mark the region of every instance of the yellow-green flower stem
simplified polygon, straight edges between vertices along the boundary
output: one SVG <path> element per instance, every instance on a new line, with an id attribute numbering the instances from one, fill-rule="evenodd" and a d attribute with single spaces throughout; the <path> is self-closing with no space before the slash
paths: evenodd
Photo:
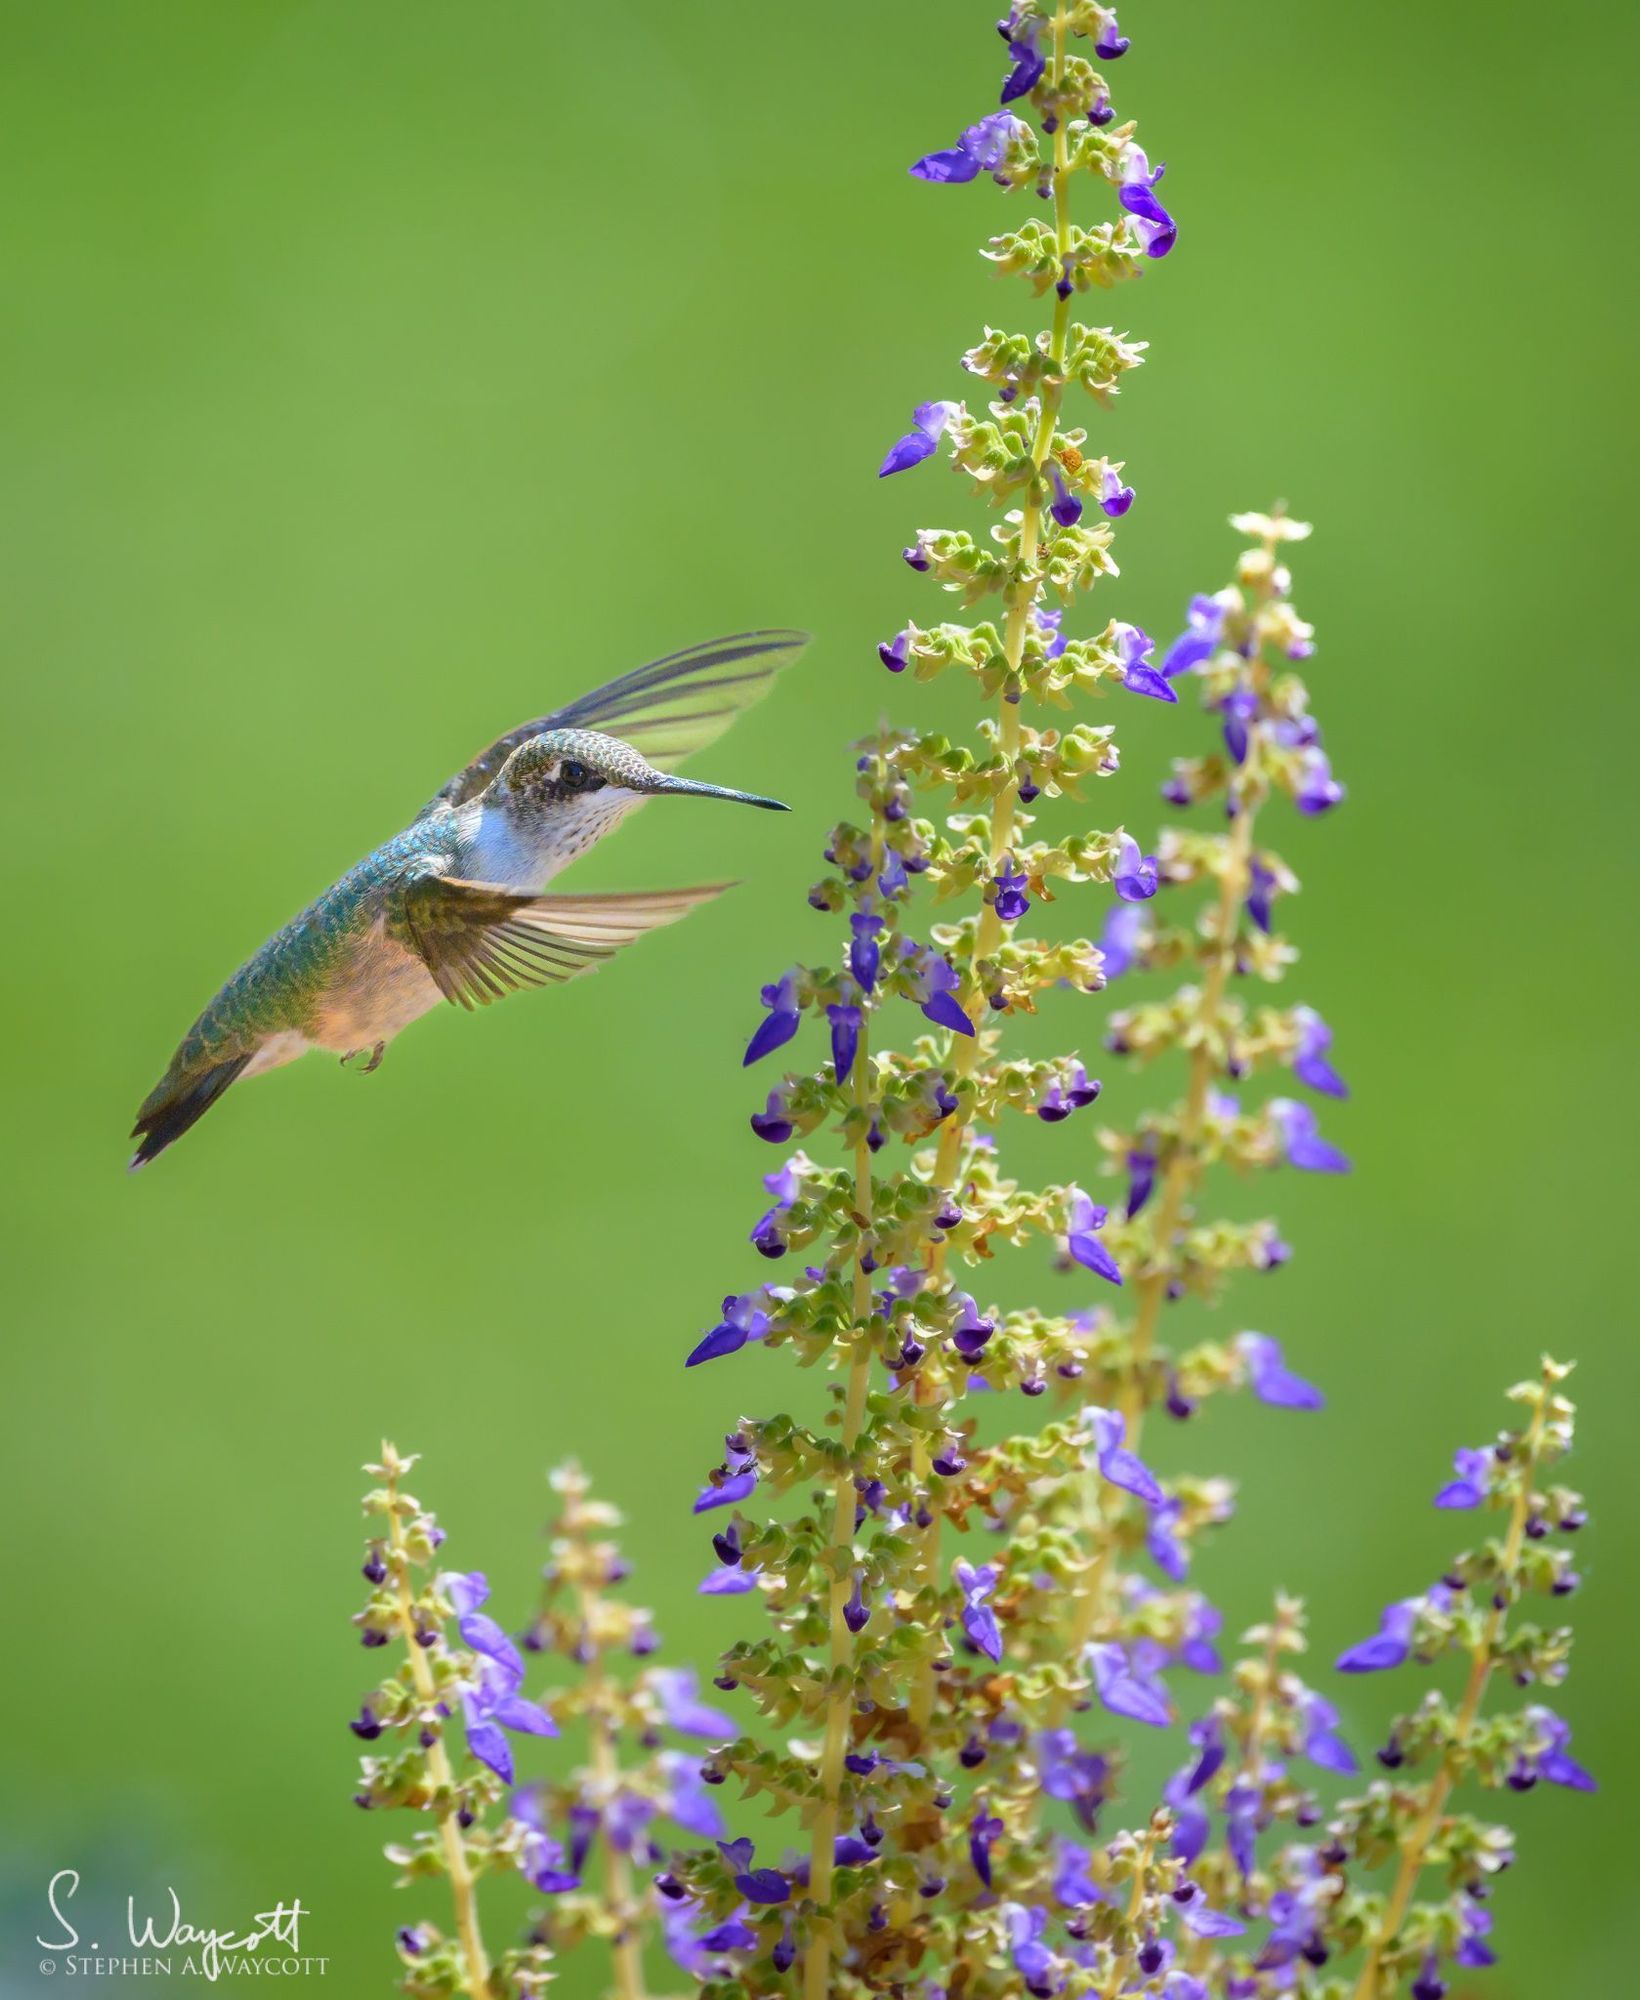
<path id="1" fill-rule="evenodd" d="M 1430 1845 L 1440 1830 L 1446 1805 L 1458 1778 L 1458 1765 L 1476 1724 L 1505 1619 L 1507 1606 L 1493 1606 L 1473 1654 L 1468 1679 L 1454 1721 L 1452 1739 L 1441 1767 L 1432 1780 L 1424 1809 L 1401 1843 L 1401 1860 L 1383 1915 L 1368 1945 L 1367 1955 L 1354 1990 L 1354 2000 L 1378 2000 L 1382 1990 L 1380 1962 L 1399 1934 Z M 1505 1580 L 1513 1576 L 1519 1564 L 1532 1494 L 1534 1472 L 1553 1395 L 1552 1384 L 1546 1380 L 1540 1389 L 1523 1445 L 1524 1472 L 1514 1499 L 1504 1544 L 1502 1569 Z"/>
<path id="2" fill-rule="evenodd" d="M 829 1911 L 843 1769 L 851 1705 L 850 1675 L 855 1641 L 843 1613 L 851 1591 L 850 1565 L 856 1506 L 853 1455 L 863 1425 L 871 1366 L 869 1330 L 872 1302 L 869 1272 L 855 1255 L 852 1294 L 853 1344 L 845 1393 L 841 1433 L 842 1461 L 835 1482 L 828 1552 L 831 1574 L 829 1597 L 829 1668 L 820 1774 L 820 1801 L 812 1824 L 809 1892 L 816 1908 L 804 1958 L 804 2000 L 828 2000 L 834 1922 Z M 873 1215 L 871 1152 L 866 1138 L 871 1114 L 870 1013 L 864 1010 L 853 1074 L 855 1111 L 861 1127 L 854 1152 L 854 1205 L 864 1235 L 869 1238 Z"/>
<path id="3" fill-rule="evenodd" d="M 1016 693 L 1029 615 L 1038 595 L 1033 570 L 1041 533 L 1041 507 L 1034 483 L 1022 510 L 1018 571 L 1003 638 L 1009 685 Z M 990 814 L 989 860 L 992 877 L 1013 844 L 1021 725 L 1019 700 L 999 702 L 999 744 L 1001 762 Z M 1044 382 L 1032 455 L 1038 473 L 1048 457 L 1063 396 L 1063 372 L 1070 318 L 1070 299 L 1056 297 L 1050 336 L 1051 368 Z M 976 1022 L 983 1021 L 986 1003 L 978 974 L 980 965 L 996 950 L 1004 930 L 992 900 L 980 912 L 965 988 L 966 1009 Z M 1062 260 L 1070 251 L 1069 154 L 1063 118 L 1054 134 L 1054 202 L 1058 252 Z M 953 1188 L 968 1121 L 955 1112 L 942 1127 L 934 1174 L 935 1186 Z M 910 1706 L 912 1722 L 924 1728 L 932 1712 L 936 1678 L 930 1661 L 920 1669 Z M 978 1032 L 972 1037 L 953 1036 L 952 1065 L 958 1081 L 968 1078 L 978 1058 Z M 1067 13 L 1061 4 L 1053 22 L 1053 82 L 1056 90 L 1063 82 Z M 924 1532 L 922 1573 L 928 1583 L 936 1580 L 940 1528 L 937 1514 Z M 944 1244 L 931 1249 L 928 1268 L 936 1276 L 944 1268 Z"/>
<path id="4" fill-rule="evenodd" d="M 1135 1940 L 1147 1892 L 1150 1867 L 1157 1835 L 1154 1819 L 1145 1833 L 1136 1865 L 1133 1883 L 1124 1919 L 1124 1933 L 1128 1941 L 1115 1959 L 1108 1989 L 1109 2000 L 1119 2000 L 1133 1969 L 1136 1956 Z"/>
<path id="5" fill-rule="evenodd" d="M 589 1580 L 589 1565 L 583 1562 L 576 1582 L 575 1597 L 582 1624 L 590 1640 L 583 1678 L 591 1762 L 600 1803 L 606 1815 L 605 1862 L 606 1900 L 614 1929 L 610 1940 L 615 1993 L 619 2000 L 645 2000 L 642 1949 L 628 1859 L 607 1836 L 607 1816 L 619 1784 L 610 1683 L 604 1669 L 602 1645 L 598 1642 L 598 1593 Z M 584 1483 L 566 1481 L 561 1531 L 565 1537 L 584 1543 L 587 1526 L 579 1506 L 586 1490 Z"/>
<path id="6" fill-rule="evenodd" d="M 1164 1172 L 1157 1198 L 1149 1259 L 1136 1284 L 1136 1300 L 1127 1371 L 1116 1403 L 1126 1423 L 1128 1448 L 1138 1452 L 1147 1407 L 1143 1385 L 1159 1319 L 1173 1274 L 1173 1250 L 1190 1195 L 1201 1172 L 1200 1145 L 1209 1095 L 1219 1066 L 1215 1031 L 1235 957 L 1239 912 L 1248 892 L 1259 793 L 1253 788 L 1241 799 L 1230 829 L 1210 938 L 1211 954 L 1193 1014 L 1189 1076 L 1177 1140 Z M 1093 1636 L 1101 1614 L 1111 1538 L 1105 1512 L 1107 1504 L 1123 1505 L 1121 1496 L 1100 1482 L 1089 1497 L 1089 1536 L 1095 1552 L 1075 1600 L 1068 1640 L 1068 1657 L 1075 1661 Z M 1071 1698 L 1066 1691 L 1056 1699 L 1053 1724 L 1060 1722 Z M 1273 558 L 1278 540 L 1265 536 L 1264 551 Z M 1259 603 L 1270 593 L 1267 580 L 1258 585 Z"/>
<path id="7" fill-rule="evenodd" d="M 490 1967 L 479 1924 L 474 1876 L 459 1823 L 454 1774 L 440 1734 L 426 1751 L 427 1770 L 437 1793 L 446 1801 L 440 1816 L 440 1828 L 463 1958 L 463 1991 L 474 2000 L 487 2000 Z M 426 1654 L 417 1640 L 409 1556 L 404 1533 L 398 1483 L 403 1463 L 393 1446 L 384 1440 L 382 1458 L 388 1496 L 389 1542 L 397 1616 L 418 1697 L 430 1721 L 438 1704 L 439 1695 Z"/>

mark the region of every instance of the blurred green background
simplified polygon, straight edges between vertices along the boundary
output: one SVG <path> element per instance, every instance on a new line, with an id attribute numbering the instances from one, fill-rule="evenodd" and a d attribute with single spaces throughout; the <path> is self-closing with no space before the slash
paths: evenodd
<path id="1" fill-rule="evenodd" d="M 425 1454 L 421 1488 L 515 1618 L 531 1586 L 548 1460 L 574 1450 L 632 1516 L 630 1547 L 673 1654 L 706 1656 L 745 1611 L 691 1594 L 706 1558 L 685 1507 L 727 1421 L 817 1386 L 760 1355 L 686 1377 L 679 1362 L 721 1295 L 765 1274 L 746 1241 L 766 1168 L 737 1064 L 762 980 L 822 942 L 803 900 L 825 827 L 849 800 L 847 741 L 878 716 L 957 717 L 938 695 L 883 677 L 873 643 L 933 602 L 895 553 L 914 525 L 973 515 L 936 469 L 879 486 L 873 468 L 918 399 L 963 393 L 954 358 L 984 323 L 1036 324 L 1028 297 L 990 280 L 973 247 L 1009 210 L 991 189 L 930 190 L 903 170 L 993 102 L 1002 59 L 983 5 L 561 8 L 515 0 L 7 5 L 0 6 L 0 157 L 10 192 L 0 350 L 10 947 L 4 994 L 7 1648 L 5 1977 L 33 1993 L 45 1874 L 78 1865 L 91 1896 L 172 1880 L 198 1920 L 226 1921 L 299 1893 L 340 1992 L 388 1991 L 390 1929 L 416 1906 L 389 1888 L 378 1825 L 352 1810 L 358 1466 L 384 1432 Z M 1523 1862 L 1498 1897 L 1499 1995 L 1620 1990 L 1621 1810 L 1638 1761 L 1627 1720 L 1633 1363 L 1621 1128 L 1633 791 L 1631 335 L 1612 220 L 1632 157 L 1633 8 L 1227 6 L 1180 0 L 1134 13 L 1118 101 L 1168 168 L 1180 250 L 1108 312 L 1153 347 L 1095 444 L 1126 458 L 1140 493 L 1098 608 L 1166 635 L 1233 559 L 1225 515 L 1284 495 L 1319 531 L 1297 555 L 1298 605 L 1320 628 L 1312 685 L 1350 805 L 1331 821 L 1276 829 L 1306 886 L 1287 919 L 1356 1096 L 1326 1126 L 1357 1158 L 1354 1181 L 1269 1184 L 1298 1260 L 1270 1289 L 1242 1288 L 1221 1323 L 1262 1325 L 1331 1396 L 1320 1419 L 1225 1407 L 1154 1442 L 1161 1463 L 1237 1474 L 1242 1515 L 1202 1560 L 1201 1581 L 1244 1622 L 1275 1582 L 1309 1593 L 1322 1657 L 1434 1573 L 1454 1528 L 1427 1507 L 1453 1445 L 1486 1437 L 1541 1345 L 1579 1357 L 1591 1529 L 1577 1671 L 1559 1700 L 1602 1793 L 1510 1799 Z M 592 983 L 417 1028 L 367 1083 L 318 1059 L 242 1090 L 141 1180 L 123 1175 L 129 1115 L 220 978 L 496 730 L 675 644 L 761 622 L 812 626 L 818 642 L 779 692 L 695 769 L 790 798 L 789 820 L 655 807 L 582 875 L 632 886 L 738 871 L 746 887 Z M 1126 767 L 1096 811 L 1148 831 L 1165 755 L 1205 737 L 1199 715 L 1120 703 Z M 1395 1689 L 1345 1688 L 1355 1740 L 1375 1742 Z M 1104 1004 L 1063 998 L 1053 1033 L 1094 1051 Z M 1051 1159 L 1089 1170 L 1092 1126 L 1071 1124 Z M 1162 1090 L 1105 1070 L 1118 1112 Z"/>

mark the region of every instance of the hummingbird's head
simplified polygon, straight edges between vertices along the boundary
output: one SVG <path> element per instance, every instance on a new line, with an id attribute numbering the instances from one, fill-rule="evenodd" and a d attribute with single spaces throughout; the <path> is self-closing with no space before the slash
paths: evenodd
<path id="1" fill-rule="evenodd" d="M 527 827 L 533 840 L 562 854 L 584 851 L 644 800 L 658 796 L 690 796 L 722 799 L 770 810 L 788 810 L 780 801 L 688 779 L 655 769 L 636 751 L 617 738 L 599 732 L 573 729 L 552 729 L 532 737 L 513 751 L 485 794 L 485 802 Z"/>

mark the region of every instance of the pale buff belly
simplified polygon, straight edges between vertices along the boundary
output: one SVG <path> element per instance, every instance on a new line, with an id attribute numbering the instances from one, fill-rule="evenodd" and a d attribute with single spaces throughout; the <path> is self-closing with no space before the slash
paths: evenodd
<path id="1" fill-rule="evenodd" d="M 442 1003 L 443 997 L 419 957 L 377 928 L 355 947 L 348 961 L 338 968 L 311 1013 L 307 1036 L 309 1044 L 341 1054 L 391 1041 L 404 1027 Z"/>

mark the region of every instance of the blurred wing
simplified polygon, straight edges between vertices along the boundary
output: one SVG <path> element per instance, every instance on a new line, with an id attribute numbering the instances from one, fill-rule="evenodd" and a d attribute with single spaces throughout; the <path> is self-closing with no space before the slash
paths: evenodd
<path id="1" fill-rule="evenodd" d="M 640 667 L 556 711 L 529 721 L 501 736 L 442 788 L 426 810 L 462 804 L 482 792 L 517 745 L 548 729 L 583 728 L 617 736 L 657 768 L 666 772 L 716 738 L 739 714 L 763 696 L 775 674 L 803 649 L 810 635 L 792 630 L 763 630 L 716 639 Z"/>
<path id="2" fill-rule="evenodd" d="M 649 931 L 677 920 L 730 885 L 718 884 L 654 892 L 532 896 L 456 877 L 425 878 L 406 891 L 403 920 L 406 939 L 420 956 L 446 999 L 470 1010 L 527 987 L 565 981 L 586 972 Z"/>

